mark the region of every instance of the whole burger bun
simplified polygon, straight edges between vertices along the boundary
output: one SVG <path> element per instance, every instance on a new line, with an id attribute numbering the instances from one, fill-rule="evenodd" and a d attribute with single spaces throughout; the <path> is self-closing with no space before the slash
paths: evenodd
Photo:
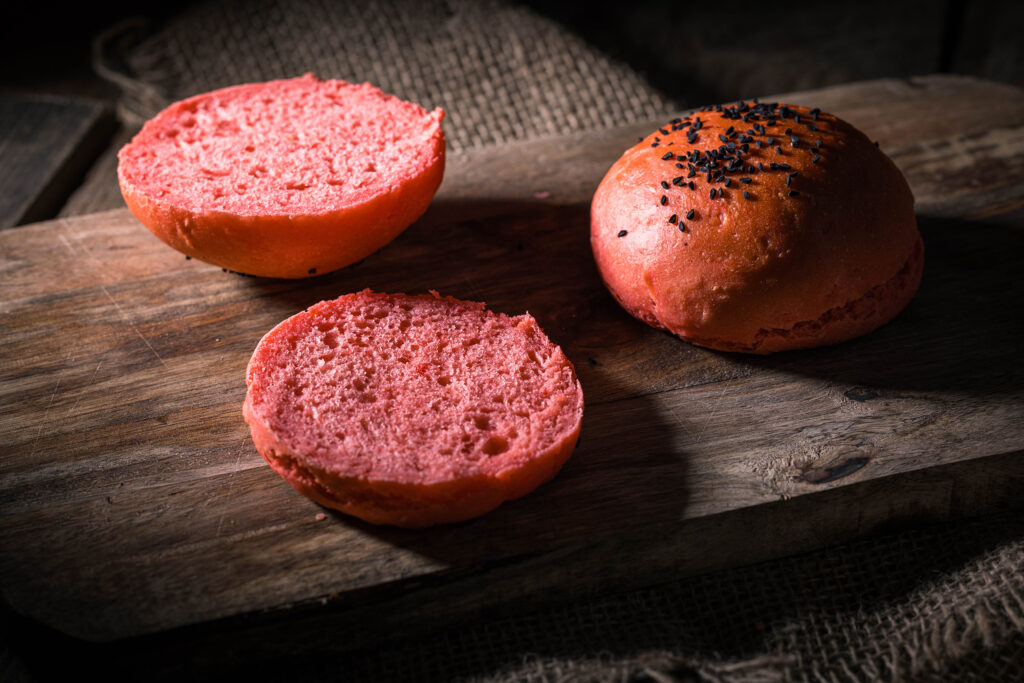
<path id="1" fill-rule="evenodd" d="M 863 133 L 834 116 L 814 109 L 756 101 L 704 110 L 666 124 L 626 151 L 605 176 L 592 199 L 591 241 L 596 264 L 610 292 L 629 313 L 650 325 L 667 330 L 692 343 L 720 350 L 763 353 L 833 344 L 868 333 L 892 319 L 907 305 L 919 286 L 923 264 L 923 246 L 913 211 L 913 196 L 899 169 Z"/>

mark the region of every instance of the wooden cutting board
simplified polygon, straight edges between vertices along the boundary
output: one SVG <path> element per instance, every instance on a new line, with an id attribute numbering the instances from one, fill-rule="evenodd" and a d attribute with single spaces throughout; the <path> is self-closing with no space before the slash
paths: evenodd
<path id="1" fill-rule="evenodd" d="M 591 132 L 452 156 L 443 188 L 427 215 L 387 248 L 341 272 L 303 281 L 277 281 L 237 276 L 183 257 L 156 241 L 125 209 L 0 232 L 0 579 L 5 600 L 23 614 L 84 640 L 109 641 L 207 623 L 206 635 L 243 623 L 269 628 L 285 619 L 331 624 L 331 639 L 354 646 L 380 636 L 518 608 L 596 591 L 620 590 L 835 543 L 898 521 L 982 512 L 1024 491 L 1024 363 L 1021 256 L 1024 247 L 1024 91 L 971 79 L 928 77 L 864 83 L 770 98 L 833 110 L 878 140 L 911 180 L 926 246 L 926 269 L 919 295 L 898 319 L 868 337 L 830 348 L 760 357 L 709 352 L 642 325 L 618 308 L 599 280 L 589 250 L 587 201 L 605 171 L 621 152 L 655 125 Z M 377 528 L 318 508 L 277 477 L 254 451 L 241 415 L 245 365 L 258 339 L 277 322 L 317 301 L 366 288 L 416 293 L 434 289 L 514 315 L 529 310 L 577 366 L 587 400 L 580 447 L 556 480 L 476 521 L 423 531 Z"/>

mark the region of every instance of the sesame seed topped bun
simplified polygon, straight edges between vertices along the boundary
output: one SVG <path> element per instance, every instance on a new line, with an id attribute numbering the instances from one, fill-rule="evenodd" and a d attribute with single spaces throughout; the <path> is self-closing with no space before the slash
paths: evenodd
<path id="1" fill-rule="evenodd" d="M 815 109 L 754 101 L 707 109 L 667 123 L 626 151 L 607 173 L 596 192 L 591 206 L 591 241 L 596 264 L 611 293 L 632 316 L 696 344 L 720 350 L 765 353 L 837 343 L 870 332 L 895 317 L 915 295 L 923 272 L 923 246 L 913 211 L 913 196 L 900 170 L 863 133 L 833 115 Z"/>

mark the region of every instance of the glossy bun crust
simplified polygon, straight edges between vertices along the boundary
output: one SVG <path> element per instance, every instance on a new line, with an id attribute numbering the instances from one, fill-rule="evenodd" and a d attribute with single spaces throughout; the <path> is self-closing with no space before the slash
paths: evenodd
<path id="1" fill-rule="evenodd" d="M 923 245 L 916 225 L 911 190 L 895 164 L 858 130 L 833 115 L 801 107 L 754 102 L 702 111 L 664 125 L 624 153 L 608 172 L 594 195 L 591 213 L 591 241 L 596 264 L 608 288 L 623 307 L 638 319 L 696 344 L 720 350 L 765 353 L 837 343 L 870 332 L 896 316 L 916 293 L 923 268 Z"/>

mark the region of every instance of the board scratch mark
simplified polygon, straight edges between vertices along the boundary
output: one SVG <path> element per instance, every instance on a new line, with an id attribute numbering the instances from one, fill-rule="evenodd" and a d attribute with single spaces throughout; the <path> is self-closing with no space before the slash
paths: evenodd
<path id="1" fill-rule="evenodd" d="M 86 386 L 91 388 L 98 372 L 103 363 L 101 360 L 97 365 L 92 374 L 89 381 Z M 71 408 L 69 413 L 73 415 L 77 407 L 81 401 L 86 392 L 82 391 L 84 392 L 80 392 L 78 397 Z"/>
<path id="2" fill-rule="evenodd" d="M 696 442 L 699 444 L 710 423 L 718 411 L 719 401 L 726 392 L 728 387 L 722 389 L 714 399 L 710 410 L 696 437 Z"/>
<path id="3" fill-rule="evenodd" d="M 67 249 L 69 253 L 73 256 L 77 257 L 78 255 L 77 251 L 73 247 L 66 237 L 62 234 L 58 234 L 58 237 Z"/>
<path id="4" fill-rule="evenodd" d="M 121 317 L 145 344 L 162 365 L 167 366 L 166 362 L 159 354 L 149 341 L 141 332 L 110 293 L 104 284 L 100 284 L 100 288 L 108 299 L 115 307 Z M 91 260 L 98 263 L 98 259 L 94 256 L 91 251 L 82 239 L 77 233 L 72 232 L 71 235 Z M 78 255 L 64 237 L 61 234 L 61 238 L 72 252 L 73 254 Z"/>
<path id="5" fill-rule="evenodd" d="M 229 498 L 234 489 L 235 483 L 237 480 L 237 475 L 239 471 L 239 466 L 245 449 L 244 447 L 239 449 L 235 462 L 229 475 L 231 478 L 231 482 L 228 488 L 228 492 Z M 218 524 L 215 534 L 215 538 L 220 538 L 224 520 L 226 515 L 225 514 L 221 514 L 218 520 Z"/>
<path id="6" fill-rule="evenodd" d="M 62 381 L 63 377 L 58 377 L 57 382 L 51 394 L 48 402 L 44 410 L 44 415 L 48 412 L 54 401 Z M 32 443 L 33 447 L 30 453 L 30 457 L 34 455 L 38 447 L 38 441 L 45 425 L 45 423 L 41 423 Z"/>
<path id="7" fill-rule="evenodd" d="M 166 367 L 167 364 L 145 336 L 141 332 L 124 311 L 120 305 L 113 297 L 107 289 L 105 285 L 101 285 L 100 288 L 114 306 L 122 318 L 128 325 L 139 337 L 145 344 L 157 359 Z"/>

